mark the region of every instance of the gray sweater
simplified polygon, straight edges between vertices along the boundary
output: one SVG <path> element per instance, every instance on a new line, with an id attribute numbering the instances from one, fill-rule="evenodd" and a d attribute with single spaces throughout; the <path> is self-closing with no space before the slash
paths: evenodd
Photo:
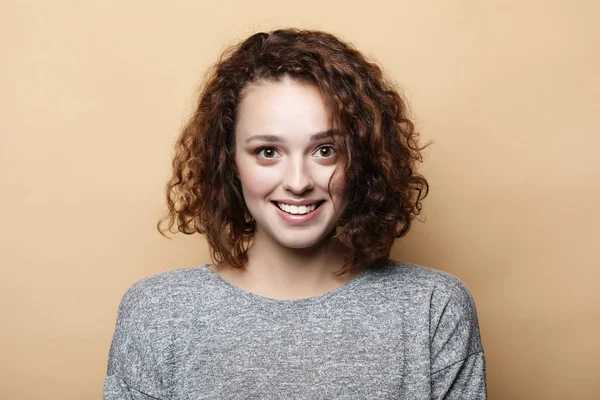
<path id="1" fill-rule="evenodd" d="M 481 344 L 475 305 L 467 288 L 460 280 L 446 273 L 410 264 L 391 261 L 383 267 L 365 271 L 348 284 L 321 296 L 296 300 L 275 300 L 252 294 L 227 282 L 206 266 L 168 272 L 144 279 L 133 285 L 122 298 L 110 353 L 104 391 L 104 400 L 132 399 L 412 399 L 486 399 L 485 360 Z"/>

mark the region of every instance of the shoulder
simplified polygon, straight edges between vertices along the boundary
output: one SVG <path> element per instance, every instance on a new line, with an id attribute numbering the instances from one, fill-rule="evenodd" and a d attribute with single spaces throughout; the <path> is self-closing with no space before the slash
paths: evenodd
<path id="1" fill-rule="evenodd" d="M 474 354 L 483 352 L 481 342 L 478 318 L 474 300 L 470 291 L 464 282 L 452 274 L 414 264 L 406 263 L 392 260 L 386 265 L 375 271 L 376 280 L 386 288 L 386 293 L 393 293 L 401 297 L 410 299 L 414 312 L 426 312 L 428 323 L 428 332 L 432 358 L 432 371 L 439 371 Z"/>
<path id="2" fill-rule="evenodd" d="M 430 346 L 432 357 L 432 371 L 439 371 L 461 360 L 465 360 L 471 355 L 483 352 L 481 341 L 477 312 L 471 292 L 463 281 L 451 274 L 417 265 L 394 261 L 388 266 L 389 270 L 385 273 L 396 286 L 409 291 L 411 296 L 418 298 L 420 303 L 426 303 Z"/>
<path id="3" fill-rule="evenodd" d="M 182 306 L 191 301 L 201 301 L 202 297 L 197 294 L 205 292 L 208 284 L 206 271 L 202 265 L 198 267 L 174 270 L 161 273 L 140 279 L 128 288 L 122 298 L 119 309 L 119 316 L 125 318 L 133 314 L 149 317 L 154 315 L 172 311 L 174 305 Z"/>
<path id="4" fill-rule="evenodd" d="M 129 290 L 136 291 L 154 290 L 166 288 L 174 289 L 194 286 L 203 281 L 205 274 L 205 264 L 197 267 L 186 268 L 167 271 L 143 278 L 134 283 Z"/>
<path id="5" fill-rule="evenodd" d="M 447 272 L 442 271 L 411 263 L 394 260 L 389 260 L 386 264 L 371 271 L 371 282 L 380 286 L 385 290 L 397 293 L 424 293 L 434 296 L 447 299 L 452 298 L 459 299 L 467 302 L 472 301 L 472 296 L 466 284 L 457 277 Z"/>
<path id="6" fill-rule="evenodd" d="M 452 337 L 456 340 L 463 343 L 462 349 L 468 352 L 475 352 L 481 349 L 479 335 L 478 318 L 474 300 L 470 291 L 464 282 L 452 274 L 414 264 L 390 260 L 389 263 L 373 271 L 372 281 L 380 292 L 390 299 L 395 299 L 394 304 L 410 304 L 409 313 L 418 313 L 426 317 L 429 322 L 430 336 L 431 343 L 443 346 Z"/>
<path id="7" fill-rule="evenodd" d="M 183 317 L 187 311 L 202 304 L 202 296 L 198 296 L 198 291 L 205 291 L 205 270 L 201 267 L 166 272 L 141 279 L 128 288 L 121 300 L 109 356 L 108 369 L 109 383 L 125 381 L 132 387 L 162 398 L 165 394 L 163 384 L 169 375 L 168 368 L 170 357 L 170 350 L 175 339 L 181 336 L 185 321 Z M 122 387 L 122 383 L 117 383 L 118 387 Z"/>

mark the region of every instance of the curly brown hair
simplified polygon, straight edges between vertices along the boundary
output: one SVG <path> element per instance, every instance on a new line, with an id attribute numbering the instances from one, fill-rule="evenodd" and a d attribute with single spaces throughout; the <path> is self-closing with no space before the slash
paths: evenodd
<path id="1" fill-rule="evenodd" d="M 380 67 L 349 44 L 326 32 L 292 29 L 281 29 L 266 33 L 257 33 L 226 51 L 208 73 L 200 93 L 197 108 L 185 126 L 176 144 L 172 176 L 166 186 L 168 213 L 158 224 L 159 232 L 205 233 L 210 246 L 213 260 L 220 262 L 224 261 L 236 268 L 243 268 L 247 261 L 247 249 L 257 227 L 247 209 L 236 172 L 234 148 L 236 113 L 247 84 L 263 80 L 277 81 L 286 77 L 313 84 L 320 90 L 332 115 L 333 126 L 342 134 L 336 142 L 336 149 L 340 157 L 340 168 L 347 182 L 348 206 L 339 221 L 335 236 L 348 251 L 342 273 L 357 268 L 375 267 L 387 260 L 394 240 L 406 234 L 410 230 L 412 220 L 421 212 L 423 200 L 429 191 L 428 183 L 415 169 L 422 159 L 417 133 L 408 115 L 407 105 L 392 82 L 385 78 Z M 161 227 L 168 220 L 168 230 Z"/>

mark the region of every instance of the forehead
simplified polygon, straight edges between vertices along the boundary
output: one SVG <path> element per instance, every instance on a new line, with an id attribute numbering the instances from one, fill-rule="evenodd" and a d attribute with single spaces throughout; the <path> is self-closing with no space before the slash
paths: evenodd
<path id="1" fill-rule="evenodd" d="M 308 137 L 314 133 L 328 131 L 331 127 L 331 120 L 330 113 L 319 90 L 313 85 L 298 82 L 289 78 L 285 78 L 280 81 L 261 81 L 257 83 L 253 83 L 244 89 L 236 118 L 236 139 L 243 139 L 251 135 L 262 134 L 278 135 L 290 139 Z"/>

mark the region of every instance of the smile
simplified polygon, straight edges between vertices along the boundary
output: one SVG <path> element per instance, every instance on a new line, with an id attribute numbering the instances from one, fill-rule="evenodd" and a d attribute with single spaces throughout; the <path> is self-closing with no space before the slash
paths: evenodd
<path id="1" fill-rule="evenodd" d="M 304 215 L 312 212 L 321 205 L 325 201 L 321 201 L 314 204 L 308 205 L 296 206 L 283 203 L 275 202 L 274 203 L 279 209 L 289 214 L 296 215 Z"/>

